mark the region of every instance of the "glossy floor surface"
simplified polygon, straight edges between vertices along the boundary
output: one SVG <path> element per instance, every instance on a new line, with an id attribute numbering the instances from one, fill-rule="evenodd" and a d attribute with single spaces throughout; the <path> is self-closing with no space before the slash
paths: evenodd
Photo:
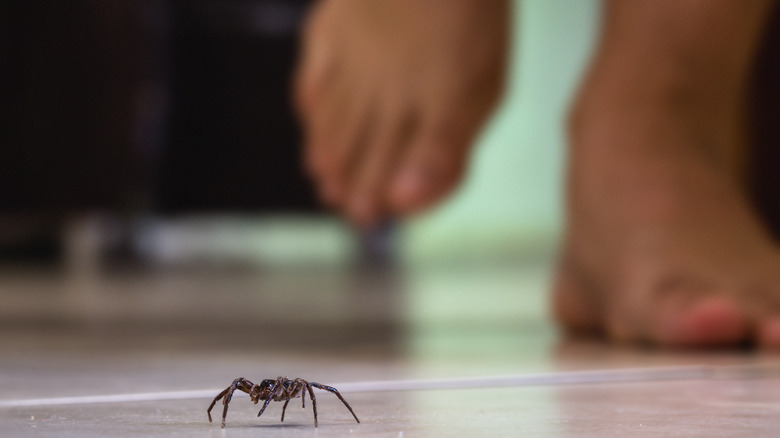
<path id="1" fill-rule="evenodd" d="M 361 268 L 305 267 L 269 271 L 196 269 L 173 272 L 106 273 L 69 268 L 57 273 L 22 270 L 3 270 L 0 298 L 0 437 L 184 436 L 191 437 L 292 437 L 296 436 L 473 437 L 777 436 L 780 429 L 780 357 L 750 351 L 710 352 L 653 351 L 562 339 L 546 316 L 545 292 L 550 270 L 544 261 L 520 260 L 511 262 L 404 268 L 376 271 Z M 256 382 L 281 375 L 304 378 L 340 387 L 362 422 L 358 425 L 334 395 L 317 390 L 319 427 L 314 429 L 310 400 L 302 411 L 298 399 L 289 405 L 284 423 L 279 422 L 282 403 L 272 403 L 261 418 L 247 396 L 234 397 L 224 430 L 207 420 L 206 409 L 213 396 L 240 375 Z M 110 402 L 95 400 L 90 396 L 110 396 Z M 222 405 L 218 404 L 214 416 L 220 418 Z"/>

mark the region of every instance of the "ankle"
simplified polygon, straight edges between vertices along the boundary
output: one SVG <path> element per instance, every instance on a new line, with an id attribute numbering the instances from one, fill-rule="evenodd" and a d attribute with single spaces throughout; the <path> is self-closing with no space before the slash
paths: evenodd
<path id="1" fill-rule="evenodd" d="M 695 86 L 680 82 L 644 87 L 640 90 L 619 88 L 605 79 L 590 79 L 569 113 L 568 130 L 573 161 L 587 160 L 588 155 L 595 160 L 602 160 L 609 156 L 620 156 L 622 160 L 679 160 L 687 156 L 696 161 L 707 162 L 732 174 L 738 174 L 741 166 L 739 157 L 745 150 L 744 121 L 740 115 L 741 106 L 725 104 L 725 100 L 716 102 Z"/>

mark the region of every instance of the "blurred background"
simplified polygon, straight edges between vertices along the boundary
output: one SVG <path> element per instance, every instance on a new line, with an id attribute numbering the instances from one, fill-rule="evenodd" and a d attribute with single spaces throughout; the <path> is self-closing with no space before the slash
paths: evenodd
<path id="1" fill-rule="evenodd" d="M 749 365 L 765 361 L 776 370 L 772 353 L 655 350 L 560 337 L 548 313 L 548 293 L 563 222 L 566 110 L 598 36 L 600 0 L 512 0 L 512 39 L 507 92 L 477 143 L 467 178 L 453 197 L 427 214 L 370 231 L 357 231 L 316 203 L 312 187 L 301 171 L 299 129 L 290 108 L 290 85 L 302 22 L 313 0 L 0 0 L 0 436 L 214 436 L 220 426 L 208 423 L 204 411 L 210 398 L 176 392 L 223 388 L 239 375 L 257 381 L 282 375 L 333 384 L 408 379 L 445 379 L 454 390 L 344 393 L 364 423 L 357 427 L 334 396 L 321 394 L 319 436 L 373 435 L 406 436 L 666 436 L 708 430 L 698 435 L 776 436 L 777 385 L 765 371 L 712 373 L 714 380 L 548 386 L 463 390 L 463 377 L 596 369 L 690 366 L 710 376 L 704 365 Z M 258 421 L 254 404 L 231 403 L 228 434 L 275 436 L 312 433 L 310 411 L 292 411 L 283 425 L 278 422 L 278 408 Z M 767 183 L 777 179 L 776 160 L 758 160 Z M 109 394 L 121 402 L 86 405 L 77 397 Z M 777 154 L 774 129 L 767 130 L 765 153 Z M 776 94 L 757 87 L 767 108 L 777 106 Z M 774 83 L 774 63 L 763 82 Z"/>
<path id="2" fill-rule="evenodd" d="M 546 291 L 562 220 L 561 188 L 565 153 L 563 123 L 565 111 L 595 40 L 600 5 L 597 1 L 533 0 L 515 1 L 511 72 L 505 99 L 481 137 L 468 178 L 454 197 L 425 216 L 360 233 L 316 205 L 311 185 L 301 172 L 298 128 L 289 105 L 290 75 L 295 61 L 301 22 L 312 2 L 304 0 L 96 0 L 48 1 L 8 0 L 0 3 L 0 323 L 7 330 L 74 330 L 114 339 L 136 333 L 125 342 L 168 347 L 185 342 L 175 334 L 196 333 L 197 343 L 218 345 L 245 342 L 245 332 L 279 345 L 289 341 L 281 329 L 295 328 L 309 348 L 351 341 L 362 348 L 403 344 L 408 351 L 522 352 L 514 332 L 538 332 L 537 342 L 547 342 L 555 335 L 546 315 Z M 475 350 L 462 350 L 471 341 Z"/>

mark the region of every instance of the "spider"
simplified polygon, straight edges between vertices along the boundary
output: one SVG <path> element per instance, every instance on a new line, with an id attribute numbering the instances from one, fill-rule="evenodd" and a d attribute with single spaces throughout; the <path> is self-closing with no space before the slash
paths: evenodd
<path id="1" fill-rule="evenodd" d="M 314 419 L 314 426 L 318 427 L 316 397 L 312 388 L 317 388 L 328 391 L 336 395 L 348 409 L 359 424 L 360 422 L 350 406 L 336 388 L 314 382 L 309 382 L 301 378 L 289 379 L 281 376 L 276 379 L 265 379 L 258 385 L 242 377 L 235 379 L 231 385 L 217 395 L 211 403 L 207 411 L 209 422 L 212 422 L 211 410 L 221 398 L 223 405 L 222 426 L 224 429 L 228 406 L 236 389 L 249 394 L 251 400 L 256 404 L 261 400 L 265 401 L 257 416 L 262 414 L 271 401 L 279 402 L 284 401 L 281 417 L 283 423 L 286 408 L 290 400 L 298 397 L 302 398 L 302 407 L 305 408 L 305 389 L 309 393 L 312 403 Z"/>

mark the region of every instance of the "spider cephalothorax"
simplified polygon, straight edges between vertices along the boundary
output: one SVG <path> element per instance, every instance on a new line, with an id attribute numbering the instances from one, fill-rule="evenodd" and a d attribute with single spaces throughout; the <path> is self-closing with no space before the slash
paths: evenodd
<path id="1" fill-rule="evenodd" d="M 249 394 L 251 400 L 256 404 L 261 400 L 266 400 L 270 397 L 272 397 L 272 392 L 275 387 L 275 381 L 271 379 L 265 379 L 258 385 L 253 386 Z M 289 387 L 289 380 L 285 382 L 288 384 L 284 387 Z"/>

